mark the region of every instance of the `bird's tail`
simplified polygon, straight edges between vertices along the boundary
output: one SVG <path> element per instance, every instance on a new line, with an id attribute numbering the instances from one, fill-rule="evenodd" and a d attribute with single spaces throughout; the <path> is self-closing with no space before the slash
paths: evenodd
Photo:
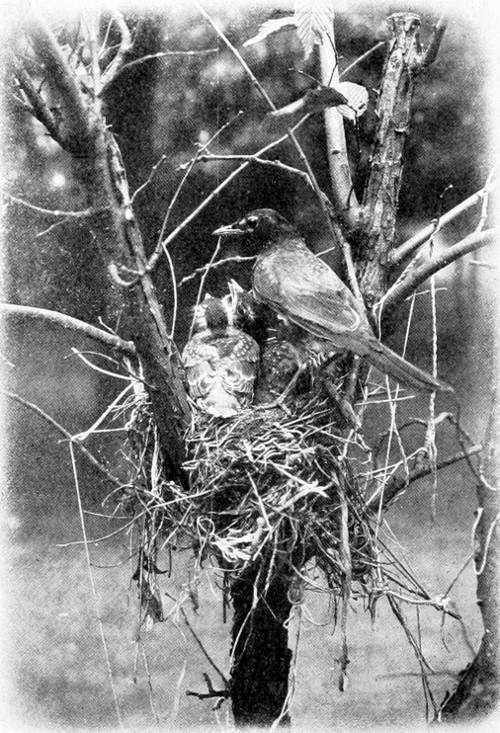
<path id="1" fill-rule="evenodd" d="M 431 392 L 436 391 L 453 392 L 453 388 L 444 382 L 435 378 L 429 373 L 415 366 L 403 358 L 386 346 L 378 341 L 375 341 L 371 346 L 368 358 L 370 363 L 382 372 L 388 374 L 405 385 L 421 391 Z"/>

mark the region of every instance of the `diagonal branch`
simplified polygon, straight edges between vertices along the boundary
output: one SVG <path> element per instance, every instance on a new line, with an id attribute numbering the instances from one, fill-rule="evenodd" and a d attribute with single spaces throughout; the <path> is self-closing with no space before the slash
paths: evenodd
<path id="1" fill-rule="evenodd" d="M 435 223 L 431 223 L 426 227 L 407 240 L 390 253 L 389 258 L 391 265 L 395 265 L 399 264 L 405 259 L 412 254 L 434 234 L 435 230 Z M 498 187 L 499 179 L 486 183 L 484 188 L 478 191 L 444 214 L 440 216 L 439 221 L 440 228 L 441 228 L 452 221 L 470 208 L 481 202 L 492 192 Z"/>
<path id="2" fill-rule="evenodd" d="M 117 53 L 101 77 L 101 88 L 99 91 L 99 96 L 102 96 L 103 94 L 124 68 L 124 60 L 127 54 L 131 49 L 133 44 L 128 26 L 121 12 L 116 9 L 113 14 L 113 18 L 119 29 L 120 35 L 120 44 Z"/>
<path id="3" fill-rule="evenodd" d="M 343 235 L 336 219 L 332 219 L 329 208 L 325 204 L 324 197 L 311 166 L 292 128 L 288 126 L 287 135 L 294 146 L 302 163 L 303 163 L 310 178 L 322 210 L 333 242 L 340 245 L 344 258 L 349 284 L 356 298 L 363 304 L 363 300 L 359 288 L 349 245 Z M 210 24 L 216 33 L 221 38 L 248 75 L 254 85 L 268 105 L 271 111 L 278 112 L 277 108 L 268 94 L 239 52 L 200 4 L 196 0 L 192 0 L 193 4 Z"/>
<path id="4" fill-rule="evenodd" d="M 90 207 L 86 209 L 77 211 L 52 209 L 43 208 L 24 200 L 9 194 L 6 197 L 11 203 L 19 205 L 41 214 L 45 216 L 49 216 L 57 218 L 70 219 L 82 219 L 87 218 L 101 211 Z"/>
<path id="5" fill-rule="evenodd" d="M 408 487 L 408 485 L 419 479 L 432 474 L 434 470 L 440 470 L 463 460 L 469 460 L 472 456 L 477 455 L 483 450 L 483 446 L 479 445 L 474 445 L 464 452 L 460 452 L 446 457 L 433 466 L 430 460 L 420 461 L 418 466 L 407 476 L 398 477 L 394 476 L 388 481 L 384 488 L 383 505 L 384 509 L 403 491 Z M 376 492 L 370 499 L 367 504 L 368 508 L 372 506 L 378 498 L 380 492 Z"/>
<path id="6" fill-rule="evenodd" d="M 5 303 L 0 303 L 0 314 L 12 315 L 20 317 L 36 318 L 54 323 L 68 330 L 79 333 L 92 339 L 98 341 L 129 355 L 135 355 L 136 351 L 133 342 L 125 340 L 114 334 L 110 333 L 78 319 L 56 311 L 41 308 Z"/>
<path id="7" fill-rule="evenodd" d="M 380 300 L 376 306 L 379 310 L 391 308 L 403 301 L 415 291 L 417 287 L 427 280 L 430 276 L 457 260 L 466 254 L 477 250 L 498 240 L 500 233 L 499 227 L 472 233 L 456 244 L 448 248 L 440 255 L 423 263 L 414 260 Z"/>
<path id="8" fill-rule="evenodd" d="M 68 440 L 71 444 L 76 446 L 85 457 L 110 481 L 120 486 L 123 486 L 123 482 L 109 471 L 104 464 L 99 461 L 83 444 L 53 418 L 35 404 L 26 400 L 15 393 L 5 390 L 0 390 L 0 393 L 19 403 L 41 417 L 53 427 Z"/>
<path id="9" fill-rule="evenodd" d="M 31 27 L 30 36 L 35 52 L 45 68 L 48 77 L 61 98 L 61 103 L 66 116 L 62 147 L 71 151 L 81 151 L 86 149 L 91 131 L 91 124 L 88 108 L 74 73 L 65 60 L 55 38 L 43 19 L 35 12 L 35 21 Z"/>
<path id="10" fill-rule="evenodd" d="M 64 145 L 64 138 L 61 132 L 58 122 L 27 72 L 18 62 L 14 62 L 14 74 L 21 89 L 30 105 L 23 105 L 47 130 L 53 139 L 63 147 Z"/>

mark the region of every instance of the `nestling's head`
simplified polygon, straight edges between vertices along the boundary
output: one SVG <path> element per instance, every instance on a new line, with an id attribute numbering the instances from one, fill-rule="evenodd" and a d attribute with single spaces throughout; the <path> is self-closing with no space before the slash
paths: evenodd
<path id="1" fill-rule="evenodd" d="M 273 209 L 263 208 L 254 210 L 248 213 L 242 218 L 232 224 L 218 228 L 213 234 L 219 236 L 226 236 L 231 235 L 240 236 L 245 235 L 250 236 L 261 245 L 275 241 L 281 235 L 287 233 L 294 233 L 294 228 L 283 216 Z"/>

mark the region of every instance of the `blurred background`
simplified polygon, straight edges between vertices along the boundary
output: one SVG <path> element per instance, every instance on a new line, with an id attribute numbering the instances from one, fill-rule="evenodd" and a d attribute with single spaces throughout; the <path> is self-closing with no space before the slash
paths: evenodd
<path id="1" fill-rule="evenodd" d="M 202 672 L 210 671 L 192 635 L 180 619 L 140 630 L 141 644 L 137 647 L 139 609 L 128 534 L 119 534 L 90 546 L 99 607 L 96 611 L 81 543 L 81 532 L 68 444 L 42 420 L 18 404 L 4 401 L 6 443 L 2 522 L 5 541 L 4 658 L 8 672 L 12 729 L 113 730 L 117 724 L 96 614 L 102 618 L 113 676 L 125 728 L 201 729 L 231 725 L 226 703 L 215 713 L 210 703 L 185 696 L 186 689 L 203 690 Z M 210 149 L 221 154 L 253 153 L 277 136 L 265 119 L 266 107 L 241 68 L 196 11 L 171 4 L 126 10 L 129 23 L 140 26 L 134 57 L 170 50 L 175 54 L 138 64 L 122 74 L 106 94 L 107 118 L 122 150 L 132 192 L 147 180 L 153 166 L 165 155 L 150 184 L 136 196 L 135 206 L 149 252 L 154 249 L 168 205 L 182 175 L 179 166 L 192 158 L 197 147 L 243 110 Z M 489 44 L 471 9 L 453 12 L 436 63 L 417 81 L 400 204 L 399 243 L 437 216 L 439 195 L 450 185 L 443 204 L 446 210 L 481 188 L 493 166 L 495 126 L 492 122 Z M 374 624 L 360 604 L 354 604 L 350 622 L 350 688 L 338 692 L 335 660 L 340 650 L 338 634 L 332 632 L 326 597 L 311 594 L 304 608 L 292 716 L 298 730 L 392 727 L 410 731 L 425 724 L 425 707 L 416 658 L 386 604 L 381 601 Z M 104 309 L 103 284 L 96 276 L 99 252 L 86 228 L 70 222 L 48 230 L 52 221 L 10 204 L 3 220 L 4 301 L 55 309 L 96 324 Z M 478 443 L 482 440 L 491 402 L 498 279 L 494 255 L 485 251 L 446 269 L 438 277 L 439 375 L 456 387 L 463 424 Z M 49 324 L 6 320 L 2 340 L 3 376 L 5 387 L 40 406 L 73 434 L 89 427 L 122 387 L 117 380 L 93 372 L 72 355 L 71 348 L 95 349 L 95 345 Z M 441 472 L 434 520 L 431 515 L 432 481 L 415 483 L 388 514 L 388 522 L 410 564 L 432 596 L 446 591 L 469 556 L 476 503 L 473 478 L 463 462 Z M 295 222 L 314 250 L 329 245 L 317 204 L 302 182 L 281 171 L 251 165 L 183 231 L 170 248 L 178 282 L 210 258 L 215 244 L 209 232 L 254 207 L 271 206 Z M 3 177 L 8 193 L 46 208 L 80 209 L 84 200 L 67 157 L 36 123 L 15 105 L 7 90 L 3 112 Z M 464 623 L 444 618 L 435 610 L 408 608 L 410 624 L 419 626 L 423 648 L 434 670 L 429 680 L 439 702 L 471 658 L 482 634 L 470 564 L 459 576 L 450 595 Z M 314 56 L 305 61 L 297 36 L 289 30 L 244 50 L 245 58 L 278 107 L 296 99 L 310 84 L 297 70 L 320 76 Z M 386 35 L 385 17 L 407 3 L 340 4 L 335 27 L 341 70 Z M 218 665 L 228 673 L 229 624 L 223 624 L 221 601 L 208 570 L 199 588 L 200 610 L 187 609 L 190 620 Z M 205 3 L 236 47 L 255 34 L 263 20 L 290 11 L 289 3 Z M 362 193 L 375 122 L 374 105 L 383 62 L 381 49 L 345 77 L 370 89 L 371 104 L 360 125 L 360 151 L 350 133 L 347 140 L 357 163 L 354 186 Z M 171 231 L 235 166 L 221 161 L 196 165 L 170 217 Z M 418 296 L 406 358 L 430 368 L 431 313 L 428 295 Z M 303 126 L 298 136 L 324 190 L 329 188 L 321 114 Z M 86 511 L 107 514 L 100 504 L 111 489 L 84 459 L 78 458 L 78 477 Z M 175 339 L 183 346 L 199 282 L 196 277 L 181 288 Z M 171 577 L 162 576 L 162 590 L 177 598 L 189 577 L 192 561 L 187 551 L 173 558 Z M 219 267 L 207 277 L 206 288 L 221 295 L 230 276 L 248 286 L 248 265 Z M 446 228 L 435 242 L 438 249 L 458 241 L 476 225 L 480 211 L 473 210 Z M 121 470 L 121 434 L 88 445 L 114 469 Z M 86 514 L 87 535 L 92 539 L 111 534 L 126 521 Z M 158 289 L 167 314 L 173 313 L 170 273 L 164 264 L 156 273 Z M 56 6 L 49 18 L 62 39 L 73 31 L 72 20 Z M 422 41 L 426 42 L 436 17 L 427 4 L 410 6 L 422 15 Z M 271 156 L 298 166 L 293 149 L 285 142 Z M 407 319 L 404 310 L 390 342 L 401 349 Z M 458 449 L 451 430 L 440 441 L 441 456 Z M 425 415 L 426 403 L 414 400 L 407 414 Z M 374 431 L 387 412 L 367 415 Z M 443 398 L 437 409 L 453 409 L 453 403 Z"/>

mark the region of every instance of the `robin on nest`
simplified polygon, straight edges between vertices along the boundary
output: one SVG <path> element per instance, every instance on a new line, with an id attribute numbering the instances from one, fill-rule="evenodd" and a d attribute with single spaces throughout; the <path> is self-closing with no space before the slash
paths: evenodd
<path id="1" fill-rule="evenodd" d="M 307 248 L 304 240 L 287 220 L 273 209 L 257 209 L 233 224 L 216 229 L 214 235 L 250 235 L 260 249 L 253 271 L 252 287 L 255 298 L 270 307 L 280 316 L 298 326 L 315 338 L 325 340 L 329 350 L 350 351 L 367 359 L 369 363 L 410 387 L 429 392 L 437 390 L 452 391 L 451 387 L 405 360 L 378 340 L 371 329 L 363 306 L 355 298 L 349 289 L 329 266 Z"/>
<path id="2" fill-rule="evenodd" d="M 259 347 L 252 337 L 232 325 L 233 314 L 228 303 L 207 295 L 195 314 L 196 333 L 187 343 L 182 354 L 182 360 L 185 368 L 190 396 L 200 410 L 218 417 L 232 417 L 251 403 L 259 358 Z"/>

